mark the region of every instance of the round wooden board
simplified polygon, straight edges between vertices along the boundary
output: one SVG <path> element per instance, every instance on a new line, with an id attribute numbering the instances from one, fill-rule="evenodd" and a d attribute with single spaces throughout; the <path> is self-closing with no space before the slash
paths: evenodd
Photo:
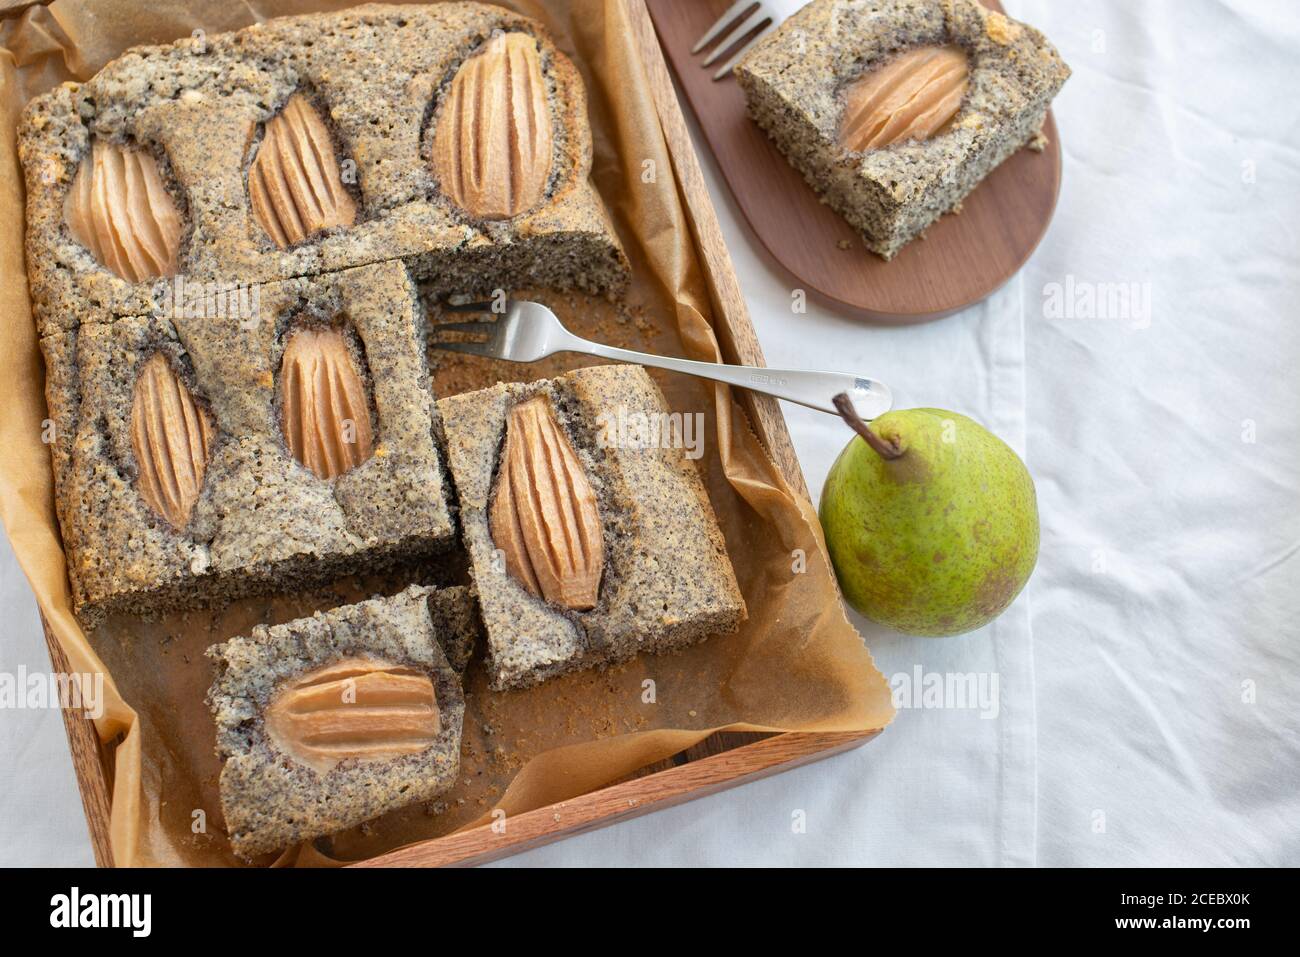
<path id="1" fill-rule="evenodd" d="M 840 310 L 880 324 L 907 324 L 941 318 L 990 296 L 1019 270 L 1044 236 L 1055 209 L 1061 178 L 1061 155 L 1056 126 L 1049 111 L 1044 130 L 1048 146 L 1041 152 L 1023 148 L 1003 163 L 965 199 L 961 213 L 945 215 L 888 263 L 866 249 L 853 228 L 824 203 L 745 112 L 743 93 L 734 78 L 712 81 L 713 70 L 699 67 L 709 50 L 693 56 L 689 48 L 730 4 L 730 0 L 647 0 L 660 40 L 728 184 L 749 225 L 771 258 L 785 268 L 808 293 Z M 996 0 L 983 0 L 990 8 L 1002 10 Z"/>

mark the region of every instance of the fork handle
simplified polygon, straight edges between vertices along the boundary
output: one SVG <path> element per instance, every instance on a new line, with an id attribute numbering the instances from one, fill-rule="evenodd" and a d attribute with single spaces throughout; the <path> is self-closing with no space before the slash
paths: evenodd
<path id="1" fill-rule="evenodd" d="M 848 393 L 859 415 L 868 421 L 888 412 L 892 405 L 892 394 L 887 386 L 878 381 L 848 373 L 776 369 L 705 362 L 638 352 L 575 337 L 573 350 L 609 359 L 665 369 L 748 389 L 838 416 L 832 400 L 840 392 Z"/>

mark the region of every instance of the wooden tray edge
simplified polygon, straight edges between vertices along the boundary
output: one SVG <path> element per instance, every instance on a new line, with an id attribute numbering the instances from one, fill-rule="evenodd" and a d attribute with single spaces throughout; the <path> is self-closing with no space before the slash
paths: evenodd
<path id="1" fill-rule="evenodd" d="M 875 731 L 839 733 L 783 733 L 723 753 L 615 785 L 490 824 L 407 846 L 349 867 L 404 867 L 465 866 L 485 863 L 725 790 L 858 747 L 881 732 Z"/>
<path id="2" fill-rule="evenodd" d="M 96 864 L 100 867 L 114 867 L 114 862 L 110 839 L 111 799 L 111 771 L 108 763 L 113 759 L 101 745 L 94 723 L 79 710 L 64 708 L 62 714 Z M 53 672 L 67 675 L 71 670 L 68 660 L 42 613 L 40 619 L 51 661 Z"/>
<path id="3" fill-rule="evenodd" d="M 725 362 L 763 366 L 767 365 L 742 293 L 682 110 L 645 0 L 626 0 L 636 39 L 680 187 L 682 198 L 710 283 L 719 341 Z M 796 493 L 810 497 L 779 403 L 771 396 L 741 390 L 733 394 L 748 414 L 757 434 Z"/>

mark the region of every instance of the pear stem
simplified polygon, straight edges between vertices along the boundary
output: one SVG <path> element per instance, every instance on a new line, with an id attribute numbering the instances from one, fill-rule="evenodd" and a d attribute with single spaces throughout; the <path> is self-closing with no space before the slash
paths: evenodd
<path id="1" fill-rule="evenodd" d="M 832 401 L 843 420 L 866 441 L 869 446 L 883 458 L 887 460 L 896 459 L 902 455 L 902 449 L 892 443 L 888 442 L 871 430 L 866 423 L 858 414 L 847 393 L 840 393 L 834 397 Z"/>

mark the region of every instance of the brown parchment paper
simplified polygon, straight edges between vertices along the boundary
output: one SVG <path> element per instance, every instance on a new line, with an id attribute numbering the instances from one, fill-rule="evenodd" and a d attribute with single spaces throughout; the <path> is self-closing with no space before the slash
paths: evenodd
<path id="1" fill-rule="evenodd" d="M 726 389 L 679 376 L 655 375 L 675 411 L 704 414 L 707 423 L 701 465 L 750 614 L 739 635 L 716 637 L 678 656 L 644 657 L 619 668 L 568 676 L 522 692 L 492 693 L 478 661 L 469 668 L 461 780 L 440 802 L 395 812 L 360 828 L 281 855 L 279 863 L 325 864 L 360 859 L 483 821 L 495 806 L 513 814 L 586 793 L 695 744 L 717 729 L 854 731 L 883 728 L 893 717 L 888 686 L 842 610 L 812 505 L 787 486 Z M 15 125 L 24 102 L 62 80 L 86 78 L 131 45 L 172 41 L 201 28 L 211 34 L 281 15 L 338 9 L 353 4 L 324 0 L 58 0 L 0 23 L 0 358 L 0 514 L 50 628 L 77 672 L 105 672 L 105 710 L 95 724 L 103 742 L 116 740 L 110 837 L 116 862 L 125 865 L 235 864 L 222 830 L 212 723 L 202 700 L 212 676 L 203 650 L 262 621 L 282 621 L 373 593 L 397 591 L 411 578 L 434 582 L 454 578 L 455 568 L 414 569 L 403 579 L 348 581 L 309 595 L 241 602 L 219 612 L 191 612 L 149 622 L 119 616 L 87 636 L 73 618 L 53 503 L 49 453 L 42 441 L 44 373 L 31 316 L 23 260 L 23 186 L 15 149 Z M 542 21 L 584 75 L 595 147 L 593 175 L 633 264 L 634 283 L 623 303 L 539 292 L 578 333 L 623 346 L 712 360 L 719 358 L 706 275 L 693 240 L 623 0 L 547 2 L 504 3 Z M 526 366 L 433 353 L 435 390 L 442 396 L 504 380 L 532 380 L 584 364 L 571 356 Z M 645 160 L 653 160 L 655 175 L 645 182 Z"/>

